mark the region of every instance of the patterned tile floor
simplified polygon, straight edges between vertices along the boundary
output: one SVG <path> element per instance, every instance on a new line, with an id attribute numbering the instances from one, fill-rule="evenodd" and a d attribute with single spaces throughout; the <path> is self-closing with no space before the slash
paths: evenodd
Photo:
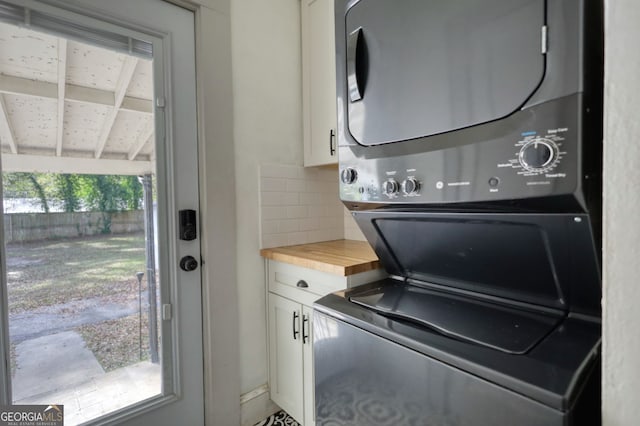
<path id="1" fill-rule="evenodd" d="M 301 426 L 297 422 L 284 411 L 279 411 L 266 419 L 256 424 L 255 426 Z"/>

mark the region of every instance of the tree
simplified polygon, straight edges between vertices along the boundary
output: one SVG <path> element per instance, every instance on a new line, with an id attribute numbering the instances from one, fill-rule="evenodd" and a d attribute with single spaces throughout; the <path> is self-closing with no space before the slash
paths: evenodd
<path id="1" fill-rule="evenodd" d="M 137 176 L 122 176 L 121 187 L 123 191 L 123 197 L 125 201 L 127 210 L 136 210 L 140 209 L 141 205 L 141 201 L 143 196 L 143 187 L 139 181 Z"/>
<path id="2" fill-rule="evenodd" d="M 51 179 L 50 175 L 39 173 L 13 172 L 13 173 L 3 173 L 3 196 L 9 198 L 37 198 L 43 210 L 47 213 L 49 212 L 49 197 L 51 190 Z"/>
<path id="3" fill-rule="evenodd" d="M 54 179 L 55 183 L 55 195 L 57 199 L 61 201 L 65 212 L 72 212 L 80 210 L 80 200 L 78 192 L 79 179 L 78 175 L 70 174 L 57 174 Z"/>
<path id="4" fill-rule="evenodd" d="M 104 175 L 55 174 L 45 173 L 3 173 L 4 191 L 4 198 L 30 198 L 37 199 L 43 210 L 49 212 L 52 201 L 59 202 L 65 212 L 73 212 L 85 208 L 91 211 L 98 211 L 103 213 L 103 232 L 110 233 L 111 213 L 124 210 L 135 210 L 140 208 L 144 189 L 136 176 Z"/>
<path id="5" fill-rule="evenodd" d="M 27 178 L 32 184 L 40 202 L 43 209 L 45 213 L 49 213 L 49 207 L 47 199 L 47 195 L 45 191 L 44 186 L 39 183 L 37 177 L 32 173 L 28 173 Z"/>
<path id="6" fill-rule="evenodd" d="M 110 233 L 111 219 L 112 213 L 116 211 L 139 209 L 142 196 L 142 186 L 138 181 L 136 176 L 98 175 L 79 175 L 77 194 L 84 204 L 89 210 L 103 212 L 102 233 Z"/>

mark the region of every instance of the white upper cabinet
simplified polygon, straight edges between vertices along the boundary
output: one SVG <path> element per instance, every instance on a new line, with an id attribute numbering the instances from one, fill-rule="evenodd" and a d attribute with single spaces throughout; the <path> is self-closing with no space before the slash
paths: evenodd
<path id="1" fill-rule="evenodd" d="M 304 166 L 315 166 L 331 164 L 337 164 L 336 115 L 336 91 L 334 13 L 334 0 L 301 0 L 302 52 L 303 116 L 304 160 Z"/>

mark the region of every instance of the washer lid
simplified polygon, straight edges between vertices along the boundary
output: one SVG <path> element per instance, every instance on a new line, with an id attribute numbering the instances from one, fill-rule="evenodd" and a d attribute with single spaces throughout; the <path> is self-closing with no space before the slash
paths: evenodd
<path id="1" fill-rule="evenodd" d="M 475 0 L 459 1 L 409 0 L 394 3 L 387 0 L 360 0 L 346 12 L 346 37 L 336 42 L 346 44 L 346 70 L 339 70 L 340 78 L 346 78 L 348 90 L 348 127 L 355 140 L 362 145 L 375 145 L 429 136 L 475 125 L 502 118 L 519 109 L 533 93 L 542 81 L 545 70 L 545 56 L 542 51 L 542 34 L 545 21 L 545 0 Z"/>
<path id="2" fill-rule="evenodd" d="M 449 337 L 512 354 L 525 354 L 552 331 L 564 317 L 560 312 L 538 312 L 506 305 L 424 288 L 403 283 L 379 288 L 350 298 L 352 302 L 362 305 L 383 315 L 420 324 Z"/>

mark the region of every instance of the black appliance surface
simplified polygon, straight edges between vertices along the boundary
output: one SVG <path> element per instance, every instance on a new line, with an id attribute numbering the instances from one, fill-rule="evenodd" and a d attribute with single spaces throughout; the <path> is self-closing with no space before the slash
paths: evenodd
<path id="1" fill-rule="evenodd" d="M 335 0 L 337 127 L 341 197 L 391 278 L 322 297 L 314 306 L 314 370 L 317 425 L 566 426 L 599 425 L 601 321 L 601 207 L 603 2 L 586 0 L 482 0 L 438 1 Z"/>
<path id="2" fill-rule="evenodd" d="M 526 353 L 555 328 L 563 316 L 561 312 L 538 312 L 495 302 L 482 300 L 411 285 L 395 284 L 350 297 L 350 301 L 389 317 L 416 323 L 432 329 L 446 336 L 491 348 L 507 353 L 518 354 Z"/>
<path id="3" fill-rule="evenodd" d="M 538 306 L 597 317 L 601 316 L 601 288 L 597 246 L 589 215 L 558 214 L 467 212 L 454 212 L 423 209 L 418 210 L 381 209 L 353 212 L 354 218 L 389 274 L 406 278 L 417 283 L 424 282 L 450 288 Z"/>
<path id="4" fill-rule="evenodd" d="M 552 212 L 593 212 L 597 217 L 601 198 L 603 35 L 601 2 L 582 0 L 474 0 L 443 2 L 413 0 L 390 2 L 383 0 L 336 0 L 337 137 L 341 172 L 340 197 L 351 210 L 407 205 L 426 206 L 471 203 L 510 210 Z"/>
<path id="5" fill-rule="evenodd" d="M 386 293 L 392 288 L 411 285 L 393 280 L 386 280 L 324 297 L 316 303 L 314 313 L 314 359 L 316 387 L 316 425 L 455 425 L 459 426 L 502 425 L 542 426 L 576 424 L 593 424 L 592 420 L 599 418 L 599 402 L 598 397 L 599 373 L 600 323 L 570 316 L 561 317 L 560 323 L 526 354 L 515 355 L 469 341 L 453 338 L 395 313 L 390 315 L 351 302 L 367 294 Z M 455 322 L 468 322 L 467 327 L 478 328 L 475 317 L 462 315 Z M 530 339 L 529 331 L 523 329 L 521 335 L 524 340 Z M 499 328 L 487 332 L 501 334 Z M 468 304 L 478 303 L 469 299 Z"/>

